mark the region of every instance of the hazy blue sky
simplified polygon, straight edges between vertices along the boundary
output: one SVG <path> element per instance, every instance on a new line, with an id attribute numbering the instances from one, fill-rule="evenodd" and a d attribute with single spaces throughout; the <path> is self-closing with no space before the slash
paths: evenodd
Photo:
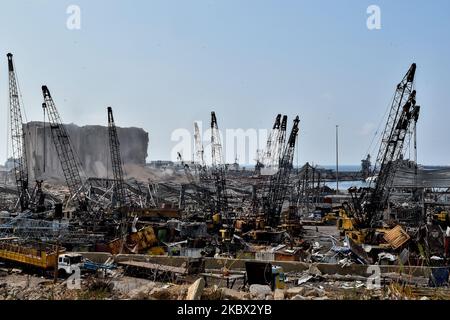
<path id="1" fill-rule="evenodd" d="M 277 112 L 300 117 L 299 162 L 334 163 L 334 137 L 335 123 L 341 126 L 341 163 L 357 164 L 367 151 L 375 131 L 392 97 L 396 85 L 413 62 L 417 63 L 417 99 L 422 108 L 418 128 L 418 162 L 429 164 L 450 164 L 449 111 L 450 91 L 450 2 L 446 0 L 424 1 L 401 0 L 393 1 L 362 0 L 332 1 L 269 1 L 257 0 L 189 1 L 39 0 L 2 1 L 0 13 L 0 79 L 1 123 L 5 129 L 0 132 L 0 162 L 6 158 L 7 73 L 6 52 L 14 53 L 28 120 L 42 120 L 40 86 L 45 83 L 49 86 L 64 121 L 79 124 L 106 124 L 106 106 L 113 106 L 117 125 L 143 127 L 150 135 L 149 159 L 167 159 L 175 142 L 170 141 L 171 132 L 177 128 L 191 128 L 194 120 L 209 121 L 209 112 L 215 109 L 221 128 L 263 128 L 271 126 Z M 81 30 L 66 29 L 66 9 L 71 3 L 81 7 Z M 381 30 L 368 30 L 366 9 L 371 3 L 381 7 Z"/>

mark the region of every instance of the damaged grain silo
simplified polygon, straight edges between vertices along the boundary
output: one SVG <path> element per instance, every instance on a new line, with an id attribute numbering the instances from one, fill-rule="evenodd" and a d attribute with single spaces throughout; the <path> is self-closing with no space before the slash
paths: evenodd
<path id="1" fill-rule="evenodd" d="M 82 164 L 82 168 L 87 176 L 103 178 L 107 177 L 109 171 L 111 166 L 110 153 L 108 143 L 108 132 L 106 126 L 94 125 L 78 126 L 74 124 L 65 125 L 74 148 Z M 63 174 L 60 162 L 52 139 L 49 124 L 42 122 L 30 122 L 24 125 L 26 151 L 28 156 L 29 166 L 31 169 L 29 174 L 31 179 L 43 178 L 48 179 L 63 179 Z M 147 132 L 140 128 L 131 127 L 129 128 L 117 128 L 119 138 L 121 142 L 121 152 L 124 164 L 130 164 L 144 166 L 146 161 L 149 141 L 149 137 Z"/>

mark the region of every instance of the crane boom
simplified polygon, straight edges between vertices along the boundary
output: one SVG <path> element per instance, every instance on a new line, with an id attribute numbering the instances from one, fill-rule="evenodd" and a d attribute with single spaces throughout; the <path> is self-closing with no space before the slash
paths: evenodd
<path id="1" fill-rule="evenodd" d="M 266 146 L 266 150 L 263 158 L 263 162 L 262 162 L 265 167 L 269 167 L 273 166 L 278 159 L 273 159 L 276 158 L 276 153 L 278 149 L 278 137 L 280 132 L 281 118 L 281 114 L 278 114 L 275 120 L 275 122 L 269 135 L 267 141 Z"/>
<path id="2" fill-rule="evenodd" d="M 286 138 L 287 122 L 288 118 L 285 114 L 282 119 L 280 128 L 274 149 L 273 156 L 272 154 L 273 159 L 273 163 L 275 167 L 280 167 L 282 158 L 283 156 L 283 150 L 285 146 Z"/>
<path id="3" fill-rule="evenodd" d="M 204 149 L 201 136 L 200 130 L 197 122 L 194 122 L 194 129 L 195 151 L 195 169 L 199 179 L 202 183 L 209 180 L 207 168 L 204 158 Z"/>
<path id="4" fill-rule="evenodd" d="M 114 192 L 116 196 L 117 202 L 120 207 L 125 206 L 127 202 L 127 197 L 123 174 L 123 170 L 120 149 L 120 144 L 114 120 L 112 108 L 108 106 L 107 110 L 108 114 L 108 128 L 109 144 L 111 156 L 111 160 L 114 179 L 115 182 L 114 187 Z"/>
<path id="5" fill-rule="evenodd" d="M 202 145 L 200 130 L 197 122 L 194 122 L 194 129 L 195 149 L 195 160 L 199 166 L 205 166 L 204 156 L 204 152 L 203 143 Z"/>
<path id="6" fill-rule="evenodd" d="M 392 160 L 388 157 L 393 154 L 392 149 L 396 146 L 392 142 L 392 138 L 395 133 L 395 127 L 398 122 L 402 112 L 402 107 L 410 98 L 410 96 L 413 92 L 413 88 L 416 68 L 416 64 L 412 64 L 410 68 L 402 80 L 397 86 L 396 90 L 390 109 L 386 125 L 383 133 L 380 147 L 373 170 L 374 173 L 382 167 L 385 162 Z"/>
<path id="7" fill-rule="evenodd" d="M 42 90 L 44 99 L 42 106 L 48 117 L 51 130 L 52 139 L 54 143 L 63 171 L 63 172 L 71 197 L 75 197 L 78 202 L 82 203 L 82 199 L 80 193 L 79 193 L 83 186 L 80 174 L 81 167 L 75 153 L 68 133 L 61 119 L 49 90 L 46 86 L 42 86 Z"/>
<path id="8" fill-rule="evenodd" d="M 28 189 L 29 178 L 28 177 L 28 171 L 27 158 L 25 146 L 25 138 L 23 128 L 22 111 L 21 109 L 16 74 L 14 69 L 13 56 L 11 53 L 7 53 L 9 77 L 9 99 L 10 121 L 12 146 L 14 166 L 14 171 L 19 197 L 20 206 L 22 211 L 28 209 L 30 200 Z"/>
<path id="9" fill-rule="evenodd" d="M 395 126 L 393 134 L 390 138 L 385 159 L 382 163 L 375 188 L 371 196 L 370 207 L 369 205 L 370 211 L 371 225 L 380 220 L 380 214 L 388 202 L 391 188 L 393 183 L 397 167 L 397 161 L 402 158 L 402 152 L 405 139 L 411 126 L 412 122 L 416 123 L 419 115 L 420 107 L 416 105 L 415 96 L 416 92 L 414 90 L 410 95 L 408 100 L 403 107 L 397 123 Z"/>
<path id="10" fill-rule="evenodd" d="M 223 161 L 221 140 L 216 117 L 215 112 L 211 112 L 211 137 L 212 159 L 212 175 L 215 181 L 216 191 L 216 210 L 220 212 L 226 212 L 228 209 L 228 203 L 226 191 L 226 182 L 225 173 L 226 169 Z"/>
<path id="11" fill-rule="evenodd" d="M 177 152 L 177 159 L 180 161 L 184 171 L 187 179 L 190 184 L 196 184 L 196 182 L 189 165 L 185 163 L 180 152 Z"/>
<path id="12" fill-rule="evenodd" d="M 416 64 L 412 64 L 408 71 L 402 80 L 397 86 L 383 134 L 381 143 L 376 162 L 373 171 L 374 176 L 378 171 L 378 176 L 374 188 L 366 197 L 368 201 L 365 210 L 365 216 L 364 220 L 372 226 L 379 222 L 383 211 L 387 204 L 397 168 L 397 162 L 402 159 L 404 142 L 407 137 L 409 130 L 415 126 L 419 116 L 420 107 L 416 105 L 416 92 L 414 89 L 414 81 L 416 68 Z"/>
<path id="13" fill-rule="evenodd" d="M 282 207 L 286 197 L 287 190 L 289 187 L 289 177 L 292 170 L 293 160 L 297 136 L 299 130 L 298 126 L 300 121 L 298 115 L 294 120 L 291 132 L 280 161 L 279 170 L 270 178 L 269 185 L 269 190 L 264 202 L 264 209 L 268 225 L 274 227 L 278 226 L 281 215 Z"/>

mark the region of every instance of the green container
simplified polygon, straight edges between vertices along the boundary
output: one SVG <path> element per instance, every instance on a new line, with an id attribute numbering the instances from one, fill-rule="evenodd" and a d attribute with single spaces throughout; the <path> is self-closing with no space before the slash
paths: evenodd
<path id="1" fill-rule="evenodd" d="M 162 242 L 166 242 L 167 234 L 167 230 L 165 229 L 159 229 L 158 232 L 158 240 Z"/>

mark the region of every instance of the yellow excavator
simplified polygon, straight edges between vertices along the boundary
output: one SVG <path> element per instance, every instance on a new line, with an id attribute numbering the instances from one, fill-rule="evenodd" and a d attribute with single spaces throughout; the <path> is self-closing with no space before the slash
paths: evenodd
<path id="1" fill-rule="evenodd" d="M 443 226 L 448 226 L 448 225 L 450 221 L 450 216 L 448 211 L 438 207 L 438 209 L 437 207 L 432 215 L 432 218 L 435 223 L 440 225 Z"/>
<path id="2" fill-rule="evenodd" d="M 357 244 L 363 244 L 369 242 L 373 242 L 375 235 L 383 234 L 391 230 L 391 228 L 387 228 L 381 227 L 377 228 L 365 227 L 355 218 L 351 216 L 351 211 L 343 208 L 339 210 L 339 216 L 337 220 L 337 227 L 341 235 L 350 238 Z"/>
<path id="3" fill-rule="evenodd" d="M 366 238 L 367 233 L 365 230 L 358 227 L 358 223 L 354 217 L 353 218 L 350 210 L 342 208 L 339 211 L 339 216 L 337 220 L 337 226 L 339 231 L 342 236 L 346 236 L 352 239 L 355 243 L 360 244 L 364 243 Z"/>

